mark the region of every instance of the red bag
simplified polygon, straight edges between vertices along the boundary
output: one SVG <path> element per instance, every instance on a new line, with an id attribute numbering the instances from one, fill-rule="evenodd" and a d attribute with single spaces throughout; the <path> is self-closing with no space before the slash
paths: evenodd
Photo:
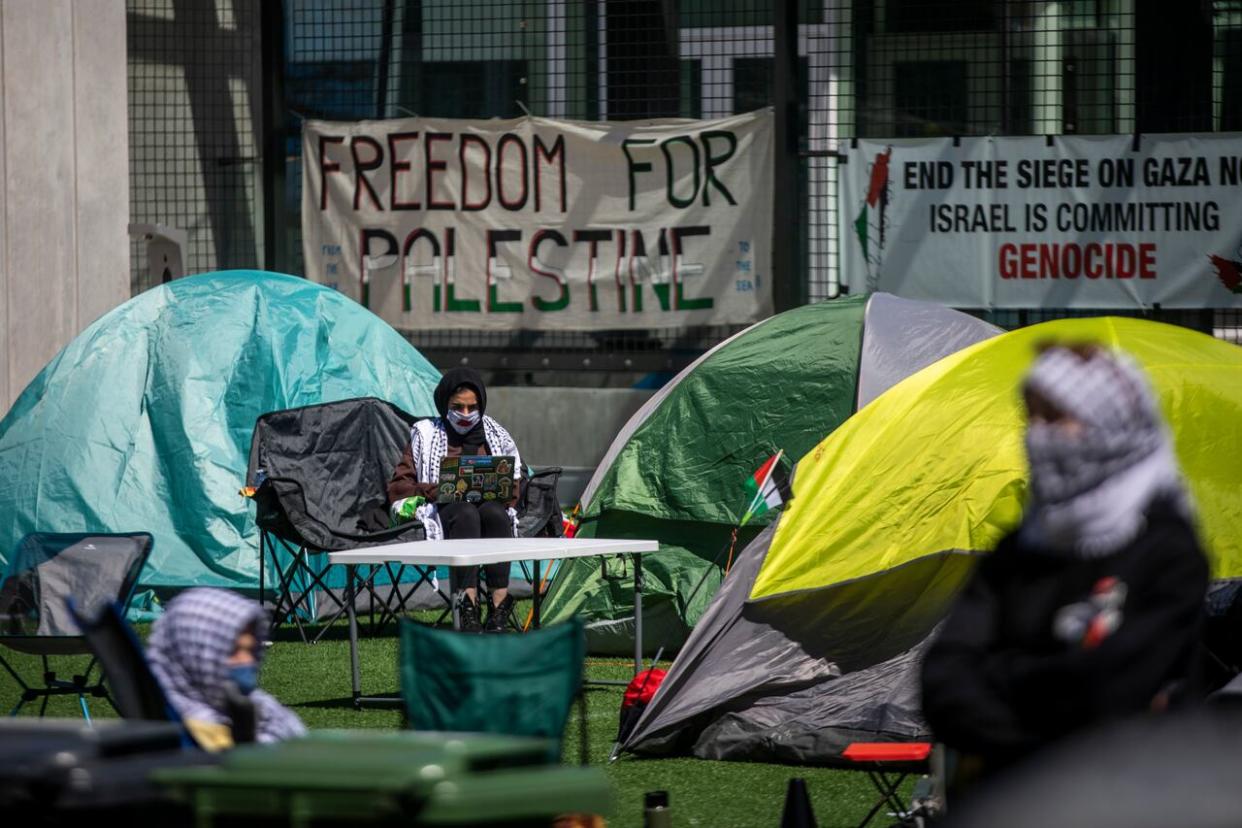
<path id="1" fill-rule="evenodd" d="M 666 670 L 652 668 L 638 673 L 626 688 L 621 706 L 618 734 L 616 740 L 619 746 L 626 739 L 637 723 L 642 712 L 652 699 L 666 675 Z"/>
<path id="2" fill-rule="evenodd" d="M 653 668 L 638 673 L 626 688 L 622 704 L 622 711 L 637 703 L 645 707 L 654 696 L 666 674 L 666 670 Z"/>

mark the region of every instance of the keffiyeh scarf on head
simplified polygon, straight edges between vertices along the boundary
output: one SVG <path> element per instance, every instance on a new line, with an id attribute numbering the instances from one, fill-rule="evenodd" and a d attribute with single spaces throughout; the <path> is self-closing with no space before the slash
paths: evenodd
<path id="1" fill-rule="evenodd" d="M 238 636 L 251 627 L 261 642 L 267 635 L 266 614 L 258 603 L 225 590 L 198 588 L 186 591 L 170 602 L 166 611 L 155 623 L 147 647 L 147 653 L 151 668 L 172 705 L 183 718 L 231 726 L 226 704 L 226 685 L 230 681 L 227 661 L 234 653 Z M 304 735 L 307 729 L 296 715 L 263 690 L 254 690 L 249 697 L 255 706 L 257 742 L 271 742 Z"/>
<path id="2" fill-rule="evenodd" d="M 1056 425 L 1032 421 L 1026 435 L 1032 499 L 1022 530 L 1035 545 L 1084 557 L 1109 555 L 1133 541 L 1145 526 L 1145 510 L 1155 497 L 1166 496 L 1189 517 L 1192 510 L 1167 431 L 1153 395 L 1141 370 L 1126 356 L 1097 349 L 1084 355 L 1063 347 L 1053 347 L 1039 356 L 1025 379 L 1025 386 L 1083 425 L 1081 431 L 1072 435 Z"/>

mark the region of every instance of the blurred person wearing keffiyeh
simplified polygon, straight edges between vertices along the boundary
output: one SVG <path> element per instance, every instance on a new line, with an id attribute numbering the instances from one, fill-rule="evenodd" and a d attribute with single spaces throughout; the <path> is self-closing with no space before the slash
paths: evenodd
<path id="1" fill-rule="evenodd" d="M 1209 571 L 1196 534 L 1193 504 L 1180 474 L 1169 433 L 1144 373 L 1128 356 L 1094 345 L 1046 345 L 1023 380 L 1022 392 L 1028 418 L 1025 442 L 1029 466 L 1029 500 L 1021 525 L 979 564 L 926 655 L 922 672 L 924 713 L 937 738 L 979 768 L 994 771 L 1070 733 L 1108 720 L 1165 708 L 1194 694 L 1190 680 Z"/>
<path id="2" fill-rule="evenodd" d="M 154 624 L 146 651 L 152 669 L 170 702 L 200 742 L 205 736 L 218 746 L 227 746 L 231 739 L 210 735 L 233 726 L 229 711 L 229 692 L 238 692 L 249 698 L 255 713 L 255 741 L 273 742 L 305 735 L 306 729 L 298 716 L 256 686 L 268 628 L 267 615 L 258 603 L 222 589 L 198 588 L 185 591 L 170 602 L 164 614 Z"/>

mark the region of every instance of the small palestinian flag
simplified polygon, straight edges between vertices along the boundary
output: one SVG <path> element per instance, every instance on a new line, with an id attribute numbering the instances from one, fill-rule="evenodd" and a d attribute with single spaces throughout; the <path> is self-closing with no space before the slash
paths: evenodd
<path id="1" fill-rule="evenodd" d="M 788 473 L 780 462 L 783 455 L 783 450 L 767 460 L 746 482 L 746 488 L 750 496 L 749 506 L 739 525 L 744 527 L 751 519 L 762 516 L 771 510 L 779 508 L 783 503 L 791 499 L 792 495 Z"/>

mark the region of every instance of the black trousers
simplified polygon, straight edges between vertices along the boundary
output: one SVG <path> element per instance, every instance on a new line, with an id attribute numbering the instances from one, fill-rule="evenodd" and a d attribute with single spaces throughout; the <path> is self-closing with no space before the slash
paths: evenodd
<path id="1" fill-rule="evenodd" d="M 459 501 L 438 506 L 438 513 L 446 539 L 483 538 L 513 538 L 513 525 L 505 507 L 495 501 L 478 504 Z M 509 582 L 510 562 L 482 565 L 489 590 L 508 588 Z M 450 567 L 450 587 L 455 591 L 459 588 L 469 588 L 476 585 L 477 567 Z"/>

